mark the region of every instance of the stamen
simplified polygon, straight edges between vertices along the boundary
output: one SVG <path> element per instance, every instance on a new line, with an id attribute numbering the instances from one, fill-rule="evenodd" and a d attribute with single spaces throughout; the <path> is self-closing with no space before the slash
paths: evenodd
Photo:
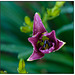
<path id="1" fill-rule="evenodd" d="M 46 46 L 44 43 L 43 47 L 45 48 Z"/>
<path id="2" fill-rule="evenodd" d="M 40 41 L 43 42 L 43 40 Z"/>
<path id="3" fill-rule="evenodd" d="M 45 36 L 43 36 L 42 39 L 37 42 L 38 45 L 41 46 L 42 46 L 42 50 L 45 50 L 50 48 L 51 47 L 51 43 L 49 42 L 49 38 Z"/>
<path id="4" fill-rule="evenodd" d="M 48 44 L 49 48 L 51 45 L 49 42 Z"/>
<path id="5" fill-rule="evenodd" d="M 45 44 L 48 42 L 45 40 L 44 43 Z"/>
<path id="6" fill-rule="evenodd" d="M 48 49 L 50 45 L 49 41 L 47 40 L 45 40 L 44 43 L 43 47 L 44 49 Z"/>

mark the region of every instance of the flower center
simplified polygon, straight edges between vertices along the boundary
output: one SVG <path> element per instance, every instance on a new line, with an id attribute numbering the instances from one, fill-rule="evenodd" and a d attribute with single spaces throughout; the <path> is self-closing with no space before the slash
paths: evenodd
<path id="1" fill-rule="evenodd" d="M 51 43 L 49 42 L 49 38 L 45 36 L 43 36 L 41 40 L 36 43 L 40 46 L 39 47 L 41 46 L 43 51 L 44 50 L 51 48 L 49 47 L 51 47 Z"/>
<path id="2" fill-rule="evenodd" d="M 49 49 L 51 45 L 52 44 L 48 41 L 50 40 L 45 40 L 42 48 L 42 49 L 46 50 L 44 49 Z"/>

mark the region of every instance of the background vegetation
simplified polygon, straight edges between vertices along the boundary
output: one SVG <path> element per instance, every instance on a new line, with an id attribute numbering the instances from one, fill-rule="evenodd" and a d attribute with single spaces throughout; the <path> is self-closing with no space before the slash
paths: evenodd
<path id="1" fill-rule="evenodd" d="M 49 54 L 45 54 L 45 55 L 41 60 L 37 60 L 30 62 L 26 61 L 28 57 L 32 54 L 33 50 L 33 49 L 32 45 L 28 42 L 28 37 L 30 37 L 30 33 L 24 33 L 20 31 L 20 27 L 23 26 L 25 16 L 29 16 L 33 22 L 34 13 L 39 12 L 41 15 L 41 19 L 45 11 L 47 11 L 47 8 L 52 8 L 55 4 L 55 2 L 48 2 L 40 1 L 36 2 L 1 2 L 1 34 L 1 60 L 0 69 L 4 71 L 7 71 L 7 73 L 18 73 L 17 69 L 20 57 L 21 59 L 22 57 L 25 61 L 26 65 L 26 69 L 28 73 L 49 73 L 53 74 L 60 73 L 73 73 L 74 71 L 74 34 L 73 21 L 74 12 L 73 7 L 74 9 L 73 1 L 69 2 L 66 2 L 62 8 L 61 7 L 61 12 L 59 16 L 51 20 L 49 20 L 47 21 L 48 25 L 48 28 L 51 30 L 55 30 L 56 32 L 56 36 L 61 40 L 65 41 L 66 43 L 66 45 L 60 49 L 61 50 Z"/>

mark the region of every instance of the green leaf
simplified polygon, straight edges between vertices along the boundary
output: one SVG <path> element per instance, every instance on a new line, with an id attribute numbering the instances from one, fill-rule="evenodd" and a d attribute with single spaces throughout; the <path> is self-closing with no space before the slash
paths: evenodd
<path id="1" fill-rule="evenodd" d="M 8 42 L 8 43 L 21 44 L 22 45 L 23 44 L 22 41 L 21 41 L 15 37 L 15 35 L 12 35 L 11 36 L 3 32 L 1 32 L 1 42 Z M 13 36 L 14 36 L 14 37 Z M 12 38 L 13 37 L 13 38 Z"/>
<path id="2" fill-rule="evenodd" d="M 45 60 L 50 60 L 58 62 L 71 66 L 73 66 L 73 57 L 71 57 L 71 56 L 67 54 L 63 55 L 63 52 L 62 54 L 55 52 L 56 53 L 52 52 L 54 53 L 46 54 L 47 55 L 43 58 L 45 58 Z M 32 51 L 28 52 L 24 52 L 19 54 L 18 57 L 19 58 L 24 58 L 25 59 L 29 57 L 27 56 L 30 56 L 32 52 Z"/>
<path id="3" fill-rule="evenodd" d="M 9 52 L 14 53 L 21 53 L 27 51 L 32 50 L 32 47 L 26 45 L 24 46 L 11 44 L 1 44 L 1 51 Z"/>
<path id="4" fill-rule="evenodd" d="M 64 6 L 66 7 L 62 7 L 61 13 L 70 13 L 70 14 L 74 12 L 73 8 L 74 10 L 73 6 Z"/>
<path id="5" fill-rule="evenodd" d="M 65 46 L 62 48 L 63 52 L 68 52 L 73 54 L 74 53 L 74 49 L 72 47 L 68 46 Z"/>
<path id="6" fill-rule="evenodd" d="M 53 62 L 53 61 L 46 61 L 45 59 L 41 59 L 41 60 L 40 59 L 36 61 L 32 62 L 26 64 L 27 70 L 29 70 L 30 72 L 29 68 L 35 71 L 38 71 L 38 73 L 42 73 L 42 69 L 44 74 L 44 70 L 46 70 L 46 73 L 73 73 L 73 68 L 63 64 L 55 62 L 55 61 Z M 35 67 L 34 64 L 35 64 Z M 36 64 L 35 63 L 36 63 Z M 41 65 L 41 66 L 40 66 Z M 38 69 L 39 68 L 39 69 Z M 67 69 L 67 70 L 66 70 Z"/>
<path id="7" fill-rule="evenodd" d="M 52 53 L 45 55 L 45 57 L 43 57 L 47 60 L 51 60 L 54 61 L 65 64 L 71 66 L 73 66 L 73 57 L 66 53 L 65 54 L 56 52 L 52 52 Z"/>
<path id="8" fill-rule="evenodd" d="M 18 73 L 17 70 L 18 61 L 15 56 L 5 54 L 1 53 L 1 67 L 0 65 L 1 69 L 3 69 L 5 70 L 9 73 Z"/>
<path id="9" fill-rule="evenodd" d="M 34 49 L 30 50 L 32 49 L 28 49 L 28 51 L 22 52 L 18 54 L 18 59 L 23 58 L 23 59 L 27 59 L 32 53 L 33 51 L 32 50 Z"/>
<path id="10" fill-rule="evenodd" d="M 8 2 L 1 2 L 1 15 L 2 15 L 6 17 L 10 20 L 17 24 L 17 26 L 20 26 L 23 22 L 23 21 L 22 17 L 25 16 L 25 13 L 19 6 L 15 5 L 12 1 L 11 4 Z M 16 11 L 16 9 L 17 9 L 17 10 Z M 7 10 L 7 11 L 6 12 L 6 10 Z M 10 14 L 10 12 L 11 12 L 11 13 Z M 7 14 L 8 14 L 8 15 L 7 16 Z M 11 16 L 11 17 L 10 18 L 10 16 Z M 15 16 L 16 16 L 16 17 L 15 18 Z"/>
<path id="11" fill-rule="evenodd" d="M 56 35 L 62 34 L 61 33 L 69 30 L 73 30 L 73 23 L 70 24 L 66 25 L 65 25 L 61 27 L 61 28 L 56 31 Z"/>

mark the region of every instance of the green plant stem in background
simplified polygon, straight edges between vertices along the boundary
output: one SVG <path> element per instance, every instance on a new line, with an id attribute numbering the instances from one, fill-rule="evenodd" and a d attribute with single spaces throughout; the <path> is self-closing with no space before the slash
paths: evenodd
<path id="1" fill-rule="evenodd" d="M 42 21 L 45 27 L 48 31 L 49 32 L 52 30 L 48 27 L 47 18 L 48 17 L 47 13 L 44 13 Z"/>

